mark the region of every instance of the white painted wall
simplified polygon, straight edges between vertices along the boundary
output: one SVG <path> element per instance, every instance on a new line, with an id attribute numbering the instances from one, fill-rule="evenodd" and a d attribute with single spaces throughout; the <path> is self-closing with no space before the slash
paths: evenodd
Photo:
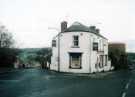
<path id="1" fill-rule="evenodd" d="M 106 68 L 110 68 L 110 66 L 106 67 L 108 66 L 102 68 L 98 68 L 98 71 L 95 67 L 95 65 L 97 61 L 97 56 L 98 58 L 100 54 L 106 55 L 104 54 L 108 55 L 108 44 L 107 39 L 105 39 L 92 33 L 88 32 L 65 32 L 60 34 L 60 70 L 61 72 L 65 72 L 82 73 L 89 73 L 101 71 L 105 69 Z M 73 69 L 69 68 L 69 52 L 82 52 L 82 69 Z M 56 40 L 56 47 L 52 47 L 52 51 L 51 64 L 50 69 L 58 71 L 58 36 L 53 39 L 54 40 Z M 79 48 L 73 48 L 73 37 L 74 35 L 78 35 L 79 37 Z M 98 42 L 99 44 L 99 51 L 105 51 L 101 53 L 100 53 L 96 51 L 93 51 L 93 42 Z M 107 69 L 106 70 L 107 72 Z"/>

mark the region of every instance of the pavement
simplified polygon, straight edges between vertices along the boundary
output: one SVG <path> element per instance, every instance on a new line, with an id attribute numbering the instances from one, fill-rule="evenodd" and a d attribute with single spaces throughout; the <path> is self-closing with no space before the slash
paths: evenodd
<path id="1" fill-rule="evenodd" d="M 52 71 L 45 70 L 39 69 L 19 69 L 17 70 L 13 70 L 9 72 L 1 73 L 0 74 L 0 97 L 135 97 L 135 91 L 134 93 L 135 87 L 135 72 L 134 70 L 130 71 L 123 70 L 119 71 L 108 72 L 92 74 L 79 74 L 63 73 L 59 73 Z"/>

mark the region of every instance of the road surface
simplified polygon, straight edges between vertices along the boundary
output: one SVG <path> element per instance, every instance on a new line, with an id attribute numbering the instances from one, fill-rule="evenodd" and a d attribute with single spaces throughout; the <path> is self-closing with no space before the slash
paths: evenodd
<path id="1" fill-rule="evenodd" d="M 1 73 L 0 74 L 0 97 L 135 97 L 135 71 L 119 71 L 94 74 L 74 74 L 62 73 L 58 73 L 51 71 L 44 70 L 38 69 L 16 69 L 9 72 Z"/>

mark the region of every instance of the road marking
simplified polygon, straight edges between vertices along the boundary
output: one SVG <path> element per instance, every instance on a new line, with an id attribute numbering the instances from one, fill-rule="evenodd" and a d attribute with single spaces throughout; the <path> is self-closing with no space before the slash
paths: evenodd
<path id="1" fill-rule="evenodd" d="M 126 91 L 128 89 L 131 82 L 131 78 L 126 85 L 125 87 Z"/>
<path id="2" fill-rule="evenodd" d="M 123 92 L 122 97 L 125 97 L 126 96 L 126 92 Z"/>
<path id="3" fill-rule="evenodd" d="M 129 88 L 130 82 L 128 82 L 125 87 L 126 90 Z"/>
<path id="4" fill-rule="evenodd" d="M 125 91 L 127 91 L 132 80 L 131 78 L 127 83 L 125 87 Z M 122 95 L 122 97 L 126 97 L 126 92 L 123 92 Z"/>

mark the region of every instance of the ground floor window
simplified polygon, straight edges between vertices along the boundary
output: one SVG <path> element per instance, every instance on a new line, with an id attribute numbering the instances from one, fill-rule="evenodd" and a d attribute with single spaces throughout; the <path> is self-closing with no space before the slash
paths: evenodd
<path id="1" fill-rule="evenodd" d="M 76 69 L 81 69 L 81 65 L 82 53 L 69 53 L 70 60 L 69 64 L 70 62 L 69 68 Z"/>

